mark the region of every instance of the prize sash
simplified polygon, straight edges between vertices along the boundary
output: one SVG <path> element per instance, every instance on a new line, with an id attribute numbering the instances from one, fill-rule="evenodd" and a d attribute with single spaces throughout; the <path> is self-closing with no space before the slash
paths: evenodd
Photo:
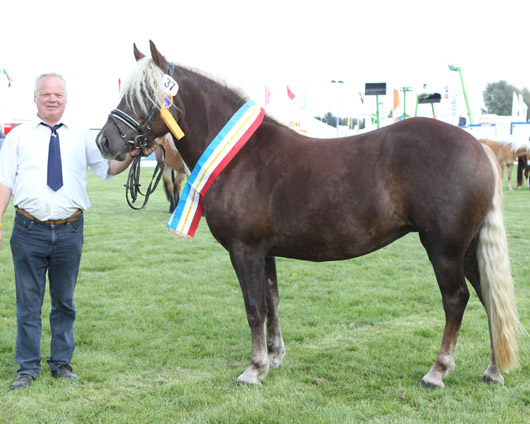
<path id="1" fill-rule="evenodd" d="M 167 224 L 168 231 L 178 236 L 191 240 L 194 235 L 203 212 L 202 202 L 205 194 L 215 179 L 249 139 L 260 125 L 264 117 L 264 110 L 250 100 L 238 110 L 221 130 L 200 157 L 185 185 L 178 204 Z"/>

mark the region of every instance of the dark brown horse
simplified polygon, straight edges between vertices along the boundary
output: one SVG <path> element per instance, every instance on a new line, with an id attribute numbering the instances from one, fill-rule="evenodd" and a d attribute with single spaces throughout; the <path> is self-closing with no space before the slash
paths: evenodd
<path id="1" fill-rule="evenodd" d="M 266 377 L 271 366 L 277 367 L 285 353 L 278 312 L 279 299 L 275 256 L 314 261 L 342 260 L 366 254 L 386 246 L 409 232 L 417 232 L 432 264 L 442 297 L 446 320 L 440 349 L 432 368 L 421 380 L 424 387 L 444 387 L 443 377 L 454 369 L 455 346 L 469 294 L 465 279 L 469 280 L 487 310 L 491 339 L 491 361 L 483 376 L 483 381 L 504 383 L 500 370 L 514 368 L 518 363 L 515 330 L 518 323 L 502 211 L 502 193 L 498 165 L 490 149 L 481 145 L 474 137 L 454 126 L 429 118 L 412 118 L 366 134 L 340 139 L 313 139 L 297 133 L 266 116 L 260 127 L 213 183 L 203 199 L 203 215 L 213 236 L 228 251 L 242 290 L 252 339 L 252 353 L 249 366 L 237 379 L 238 383 L 256 384 Z M 109 118 L 96 139 L 104 157 L 122 160 L 136 138 L 148 145 L 169 130 L 157 111 L 165 91 L 159 81 L 169 72 L 180 87 L 171 111 L 186 136 L 175 143 L 186 165 L 192 169 L 213 138 L 245 101 L 242 96 L 199 73 L 169 63 L 151 42 L 151 58 L 145 57 L 134 47 L 138 63 L 116 113 L 125 113 L 138 124 L 126 129 L 119 129 L 114 119 Z"/>
<path id="2" fill-rule="evenodd" d="M 529 177 L 530 173 L 530 166 L 528 162 L 530 155 L 525 155 L 521 156 L 518 156 L 517 160 L 518 164 L 517 171 L 517 188 L 522 188 L 524 183 L 523 179 L 527 181 L 530 189 L 530 181 Z M 524 179 L 523 177 L 524 174 Z"/>

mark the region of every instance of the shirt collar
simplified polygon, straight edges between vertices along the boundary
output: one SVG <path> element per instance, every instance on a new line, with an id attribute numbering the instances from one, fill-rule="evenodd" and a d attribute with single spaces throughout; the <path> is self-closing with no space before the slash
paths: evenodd
<path id="1" fill-rule="evenodd" d="M 40 122 L 45 122 L 36 114 L 34 119 L 33 122 L 34 127 L 36 128 L 42 123 Z M 63 116 L 59 122 L 56 123 L 59 124 L 63 124 L 63 126 L 68 128 L 69 126 L 67 122 L 68 121 L 64 119 L 64 114 Z"/>

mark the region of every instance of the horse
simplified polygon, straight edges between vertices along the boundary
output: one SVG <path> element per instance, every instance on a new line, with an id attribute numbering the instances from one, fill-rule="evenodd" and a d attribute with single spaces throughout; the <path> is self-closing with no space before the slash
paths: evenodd
<path id="1" fill-rule="evenodd" d="M 529 155 L 522 155 L 517 158 L 518 165 L 517 170 L 517 187 L 520 188 L 523 186 L 523 175 L 524 173 L 524 178 L 528 183 L 530 189 L 530 181 L 529 177 L 530 171 L 530 166 L 528 162 L 530 157 Z"/>
<path id="2" fill-rule="evenodd" d="M 162 146 L 163 148 L 164 155 L 162 155 L 162 149 L 157 148 L 155 152 L 157 162 L 160 163 L 163 161 L 163 175 L 165 193 L 170 203 L 169 212 L 172 213 L 176 207 L 179 201 L 182 183 L 187 175 L 189 175 L 189 171 L 183 161 L 174 144 L 170 133 L 158 138 L 156 143 Z"/>
<path id="3" fill-rule="evenodd" d="M 501 178 L 504 178 L 504 169 L 508 167 L 508 180 L 507 187 L 509 191 L 512 191 L 511 179 L 511 175 L 514 164 L 518 156 L 525 156 L 530 153 L 530 142 L 525 140 L 523 141 L 517 141 L 511 140 L 499 142 L 487 139 L 479 139 L 479 141 L 492 149 L 496 156 L 501 168 Z"/>
<path id="4" fill-rule="evenodd" d="M 441 293 L 445 322 L 440 348 L 432 367 L 420 382 L 424 388 L 444 388 L 443 378 L 455 368 L 455 348 L 464 312 L 470 295 L 466 283 L 466 277 L 486 309 L 490 330 L 490 361 L 482 377 L 484 382 L 504 384 L 503 371 L 518 367 L 517 329 L 519 324 L 502 212 L 503 205 L 500 173 L 494 154 L 471 135 L 455 126 L 430 118 L 412 118 L 363 134 L 338 139 L 318 139 L 299 134 L 265 114 L 261 124 L 213 182 L 201 201 L 203 216 L 213 237 L 227 250 L 242 291 L 252 342 L 250 364 L 235 381 L 239 384 L 260 384 L 272 368 L 278 368 L 285 354 L 285 345 L 280 327 L 279 310 L 280 300 L 276 267 L 276 256 L 318 262 L 354 258 L 384 247 L 408 233 L 416 232 L 429 257 Z M 124 160 L 128 151 L 140 144 L 150 147 L 156 137 L 167 133 L 169 126 L 161 115 L 161 101 L 168 90 L 159 82 L 169 74 L 179 87 L 169 112 L 185 135 L 172 137 L 185 164 L 192 170 L 216 135 L 247 100 L 244 96 L 201 72 L 169 62 L 150 40 L 151 57 L 147 57 L 134 46 L 136 64 L 118 105 L 98 134 L 96 142 L 104 157 Z M 131 124 L 125 129 L 112 115 L 125 116 Z"/>

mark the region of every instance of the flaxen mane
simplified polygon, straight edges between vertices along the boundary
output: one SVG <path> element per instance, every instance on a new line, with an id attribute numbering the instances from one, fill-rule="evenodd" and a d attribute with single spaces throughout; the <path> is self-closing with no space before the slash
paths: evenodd
<path id="1" fill-rule="evenodd" d="M 165 93 L 161 83 L 163 74 L 159 67 L 156 66 L 151 58 L 145 57 L 137 62 L 137 65 L 124 85 L 122 89 L 122 98 L 125 98 L 128 106 L 135 111 L 135 104 L 140 108 L 139 112 L 148 115 L 153 105 L 158 108 Z"/>

